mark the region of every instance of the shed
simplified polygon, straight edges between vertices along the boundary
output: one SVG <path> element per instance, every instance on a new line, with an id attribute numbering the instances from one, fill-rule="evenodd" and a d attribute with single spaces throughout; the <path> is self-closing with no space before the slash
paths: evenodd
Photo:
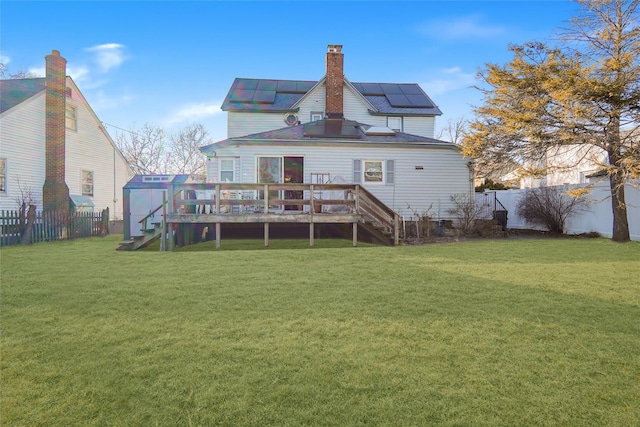
<path id="1" fill-rule="evenodd" d="M 189 174 L 167 174 L 165 175 L 135 175 L 123 188 L 123 208 L 124 218 L 123 225 L 124 239 L 127 240 L 131 239 L 135 236 L 143 236 L 142 226 L 139 222 L 162 204 L 163 196 L 171 184 L 179 184 L 192 182 Z M 151 216 L 151 222 L 160 222 L 162 219 L 162 210 L 159 210 Z"/>

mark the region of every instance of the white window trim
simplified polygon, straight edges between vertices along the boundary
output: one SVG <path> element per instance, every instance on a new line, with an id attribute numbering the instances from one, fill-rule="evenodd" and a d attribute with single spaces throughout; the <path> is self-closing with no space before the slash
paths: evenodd
<path id="1" fill-rule="evenodd" d="M 95 175 L 94 171 L 90 170 L 82 169 L 81 172 L 81 194 L 84 196 L 94 197 L 95 191 Z M 91 175 L 91 190 L 90 194 L 87 192 L 85 192 L 85 180 L 84 177 L 85 173 L 90 173 Z"/>
<path id="2" fill-rule="evenodd" d="M 7 189 L 8 181 L 7 176 L 8 178 L 7 167 L 7 158 L 2 157 L 0 160 L 2 160 L 4 164 L 4 169 L 3 174 L 0 178 L 2 178 L 3 182 L 3 188 L 0 188 L 0 194 L 7 194 Z"/>
<path id="3" fill-rule="evenodd" d="M 237 159 L 234 157 L 219 157 L 218 160 L 218 182 L 223 183 L 221 182 L 226 182 L 228 181 L 222 179 L 222 172 L 232 172 L 233 174 L 233 179 L 229 182 L 236 182 L 236 173 L 237 175 L 236 166 L 237 166 L 236 161 Z M 231 170 L 227 169 L 223 170 L 221 166 L 222 166 L 222 160 L 227 161 L 231 161 L 232 163 L 232 168 Z"/>
<path id="4" fill-rule="evenodd" d="M 375 185 L 385 185 L 386 179 L 386 161 L 382 159 L 362 159 L 362 183 L 366 184 Z M 366 175 L 367 168 L 366 163 L 377 162 L 381 163 L 381 167 L 382 171 L 381 180 L 379 181 L 368 181 Z"/>
<path id="5" fill-rule="evenodd" d="M 403 118 L 401 115 L 400 117 L 396 116 L 387 116 L 387 127 L 395 131 L 403 132 Z M 393 128 L 390 123 L 389 124 L 390 119 L 399 119 L 400 124 L 399 129 L 397 128 Z"/>
<path id="6" fill-rule="evenodd" d="M 324 112 L 320 111 L 311 111 L 310 114 L 310 121 L 313 122 L 318 120 L 322 120 L 324 117 Z M 320 117 L 314 120 L 314 116 L 318 116 Z"/>
<path id="7" fill-rule="evenodd" d="M 69 130 L 76 131 L 77 131 L 77 123 L 78 119 L 77 114 L 77 110 L 76 106 L 72 105 L 66 104 L 65 111 L 65 128 Z M 67 111 L 72 111 L 73 113 L 73 117 L 72 119 L 67 116 Z M 73 127 L 68 126 L 70 120 L 72 120 L 73 126 Z"/>

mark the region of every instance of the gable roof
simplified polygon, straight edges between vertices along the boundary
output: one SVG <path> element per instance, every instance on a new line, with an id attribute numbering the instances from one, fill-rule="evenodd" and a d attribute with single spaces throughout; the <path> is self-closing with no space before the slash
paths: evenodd
<path id="1" fill-rule="evenodd" d="M 241 78 L 236 78 L 233 83 L 221 107 L 225 111 L 252 112 L 278 112 L 297 111 L 297 103 L 313 88 L 324 80 L 316 81 L 282 80 Z M 377 110 L 371 114 L 393 114 L 431 116 L 443 114 L 437 106 L 418 84 L 412 83 L 350 83 L 345 77 L 345 82 L 353 88 Z"/>
<path id="2" fill-rule="evenodd" d="M 379 128 L 349 120 L 335 119 L 324 119 L 317 121 L 244 136 L 226 139 L 200 148 L 203 153 L 211 152 L 219 148 L 236 145 L 253 144 L 289 144 L 293 145 L 308 144 L 357 144 L 405 146 L 439 146 L 457 149 L 455 145 L 449 142 L 426 137 L 391 131 L 387 132 L 378 132 Z M 367 133 L 368 129 L 377 130 L 371 134 Z"/>
<path id="3" fill-rule="evenodd" d="M 10 109 L 37 94 L 45 90 L 45 78 L 29 78 L 25 79 L 12 79 L 0 80 L 0 113 Z"/>

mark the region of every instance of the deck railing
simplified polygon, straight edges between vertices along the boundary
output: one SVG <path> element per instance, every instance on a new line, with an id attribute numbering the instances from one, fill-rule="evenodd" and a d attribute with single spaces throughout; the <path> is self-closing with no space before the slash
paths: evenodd
<path id="1" fill-rule="evenodd" d="M 284 184 L 190 183 L 169 185 L 168 194 L 174 194 L 167 201 L 166 221 L 169 227 L 173 224 L 198 223 L 216 224 L 216 237 L 219 246 L 220 223 L 265 223 L 265 244 L 268 245 L 268 224 L 279 222 L 309 223 L 311 244 L 313 244 L 313 223 L 352 223 L 354 227 L 354 245 L 357 223 L 374 223 L 376 227 L 388 230 L 393 243 L 398 244 L 398 215 L 360 185 L 350 184 Z"/>

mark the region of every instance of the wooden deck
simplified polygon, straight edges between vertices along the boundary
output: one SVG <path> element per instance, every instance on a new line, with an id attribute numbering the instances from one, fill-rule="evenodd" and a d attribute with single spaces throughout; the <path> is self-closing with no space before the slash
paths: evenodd
<path id="1" fill-rule="evenodd" d="M 174 194 L 162 204 L 164 223 L 163 239 L 160 247 L 164 250 L 173 250 L 174 239 L 164 240 L 166 235 L 190 234 L 184 230 L 200 230 L 204 227 L 213 227 L 217 248 L 221 247 L 221 224 L 261 223 L 264 227 L 264 238 L 265 246 L 269 246 L 269 224 L 280 223 L 309 224 L 309 236 L 310 246 L 314 245 L 315 224 L 352 224 L 352 235 L 353 245 L 357 247 L 358 237 L 358 224 L 366 225 L 369 232 L 373 231 L 381 242 L 397 246 L 399 238 L 398 231 L 399 218 L 397 214 L 360 185 L 346 184 L 245 184 L 223 183 L 215 184 L 178 184 L 170 186 L 167 194 Z M 187 240 L 185 244 L 194 243 Z"/>

